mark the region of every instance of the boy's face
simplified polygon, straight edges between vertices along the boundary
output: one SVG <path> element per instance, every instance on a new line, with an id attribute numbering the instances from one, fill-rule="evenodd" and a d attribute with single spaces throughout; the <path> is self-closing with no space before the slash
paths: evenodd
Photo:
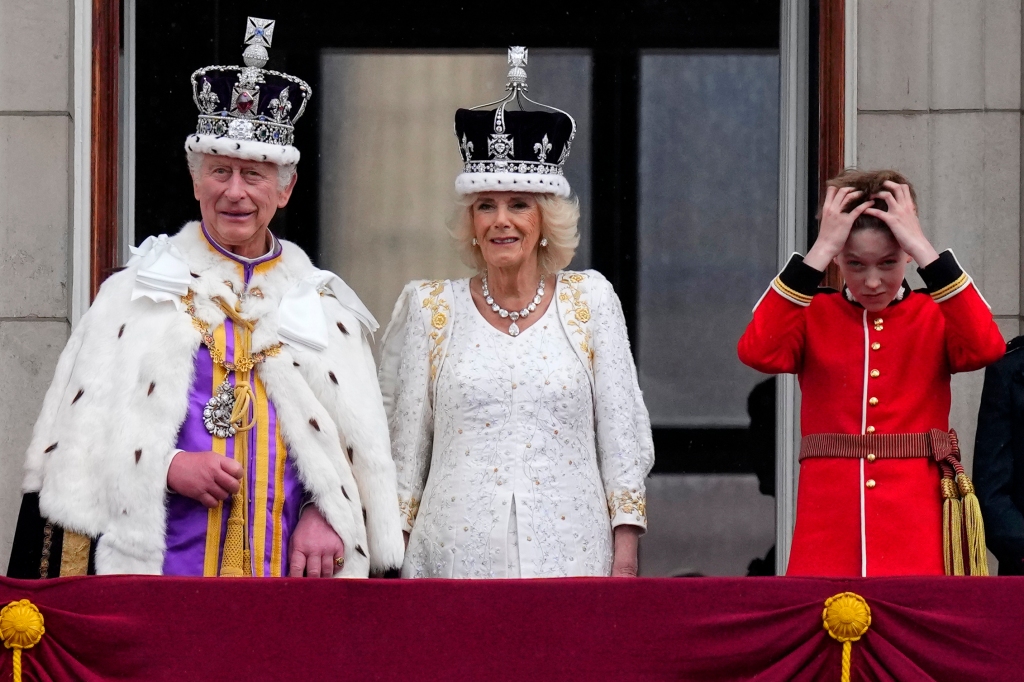
<path id="1" fill-rule="evenodd" d="M 903 281 L 906 267 L 911 258 L 902 250 L 889 230 L 869 229 L 856 230 L 850 234 L 843 249 L 835 260 L 853 297 L 867 310 L 874 313 L 883 310 L 893 301 L 899 291 Z"/>

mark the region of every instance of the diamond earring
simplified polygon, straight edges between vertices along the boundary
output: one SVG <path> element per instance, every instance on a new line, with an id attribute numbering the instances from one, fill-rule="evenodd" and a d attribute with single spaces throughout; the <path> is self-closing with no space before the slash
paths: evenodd
<path id="1" fill-rule="evenodd" d="M 477 246 L 478 245 L 478 241 L 476 237 L 472 238 L 472 244 L 473 246 Z"/>
<path id="2" fill-rule="evenodd" d="M 540 244 L 541 247 L 547 247 L 548 245 L 548 241 L 546 237 L 541 239 Z"/>

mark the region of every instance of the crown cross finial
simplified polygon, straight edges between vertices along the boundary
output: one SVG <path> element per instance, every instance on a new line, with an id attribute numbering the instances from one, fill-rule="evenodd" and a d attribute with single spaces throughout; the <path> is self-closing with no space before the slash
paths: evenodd
<path id="1" fill-rule="evenodd" d="M 508 64 L 511 68 L 508 73 L 507 78 L 506 90 L 518 90 L 527 91 L 527 86 L 526 81 L 527 75 L 524 67 L 528 62 L 528 48 L 521 46 L 511 46 L 508 50 Z"/>
<path id="2" fill-rule="evenodd" d="M 260 45 L 265 48 L 271 48 L 275 25 L 275 21 L 248 16 L 244 44 L 249 45 Z"/>
<path id="3" fill-rule="evenodd" d="M 263 68 L 269 59 L 267 48 L 271 47 L 275 25 L 275 21 L 252 17 L 248 17 L 244 42 L 247 46 L 243 53 L 243 58 L 247 67 Z"/>

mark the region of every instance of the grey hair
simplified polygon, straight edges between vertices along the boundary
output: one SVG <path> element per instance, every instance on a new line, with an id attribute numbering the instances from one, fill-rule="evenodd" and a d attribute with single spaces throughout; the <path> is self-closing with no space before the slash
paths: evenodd
<path id="1" fill-rule="evenodd" d="M 543 273 L 552 274 L 561 270 L 571 263 L 580 239 L 577 227 L 580 214 L 579 203 L 577 196 L 563 197 L 549 193 L 535 194 L 541 218 L 541 236 L 548 239 L 547 247 L 538 247 L 538 265 Z M 479 248 L 473 245 L 473 205 L 480 193 L 459 196 L 457 206 L 449 225 L 449 231 L 462 262 L 481 273 L 487 267 Z"/>
<path id="2" fill-rule="evenodd" d="M 278 191 L 283 191 L 292 180 L 296 172 L 297 164 L 275 164 L 277 168 Z M 193 151 L 186 151 L 188 167 L 193 178 L 197 178 L 205 154 Z"/>

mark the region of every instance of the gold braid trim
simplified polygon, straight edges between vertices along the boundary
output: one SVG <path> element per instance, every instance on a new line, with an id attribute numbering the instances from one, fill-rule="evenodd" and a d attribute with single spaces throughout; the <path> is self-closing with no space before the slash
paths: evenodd
<path id="1" fill-rule="evenodd" d="M 956 294 L 968 284 L 970 280 L 966 273 L 962 273 L 958 278 L 948 285 L 930 294 L 937 303 Z"/>
<path id="2" fill-rule="evenodd" d="M 431 381 L 436 380 L 437 372 L 443 359 L 443 349 L 442 344 L 446 337 L 444 330 L 448 323 L 450 314 L 450 307 L 447 301 L 440 297 L 445 288 L 445 282 L 440 280 L 434 280 L 421 285 L 421 290 L 430 290 L 428 296 L 422 300 L 422 309 L 429 309 L 431 314 L 431 326 L 433 330 L 429 335 L 431 346 L 429 352 L 429 358 L 431 370 Z"/>
<path id="3" fill-rule="evenodd" d="M 582 336 L 579 346 L 592 365 L 594 357 L 594 351 L 590 344 L 591 336 L 588 324 L 591 319 L 591 312 L 588 303 L 583 297 L 578 285 L 586 279 L 586 275 L 579 273 L 571 273 L 562 275 L 559 282 L 566 286 L 559 294 L 559 300 L 571 306 L 566 324 L 572 330 L 573 334 Z"/>
<path id="4" fill-rule="evenodd" d="M 780 277 L 777 276 L 772 283 L 772 287 L 780 294 L 792 302 L 805 307 L 810 305 L 813 297 L 801 293 L 783 283 Z"/>
<path id="5" fill-rule="evenodd" d="M 646 519 L 646 497 L 634 490 L 632 491 L 624 491 L 617 493 L 610 493 L 608 496 L 608 506 L 610 516 L 613 520 L 618 511 L 628 514 L 636 514 L 642 519 Z"/>

